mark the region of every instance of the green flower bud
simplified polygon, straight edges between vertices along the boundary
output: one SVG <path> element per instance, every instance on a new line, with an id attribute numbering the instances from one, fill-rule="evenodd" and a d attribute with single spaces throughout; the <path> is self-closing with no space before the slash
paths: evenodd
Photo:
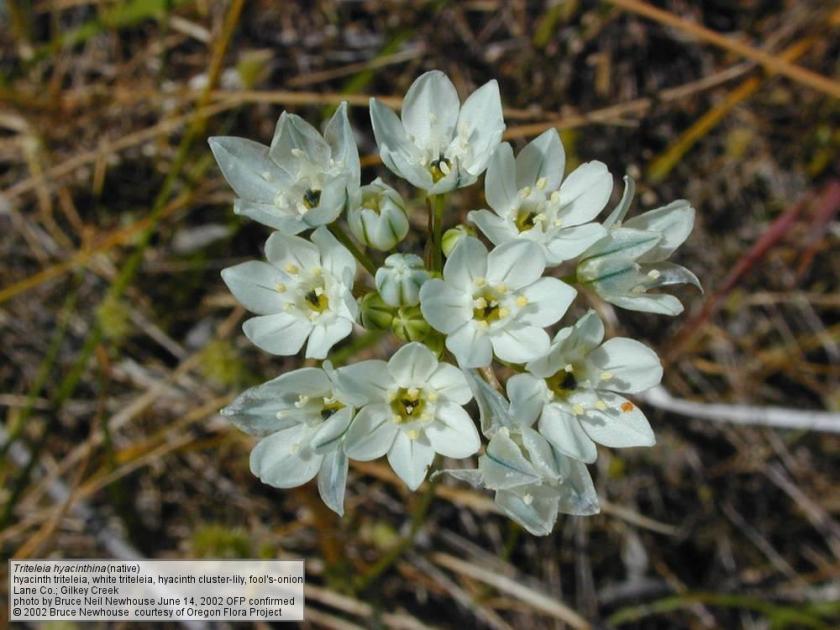
<path id="1" fill-rule="evenodd" d="M 362 324 L 365 328 L 373 330 L 386 330 L 391 328 L 395 313 L 394 308 L 386 304 L 377 292 L 371 292 L 364 296 L 360 302 L 360 311 Z"/>
<path id="2" fill-rule="evenodd" d="M 459 225 L 446 231 L 442 238 L 442 249 L 444 256 L 448 257 L 455 246 L 465 236 L 475 236 L 475 230 L 468 226 L 464 225 Z"/>
<path id="3" fill-rule="evenodd" d="M 401 339 L 408 342 L 415 341 L 422 341 L 429 335 L 430 327 L 423 317 L 421 312 L 419 306 L 411 306 L 399 308 L 393 318 L 391 326 L 393 332 Z"/>
<path id="4" fill-rule="evenodd" d="M 430 276 L 424 266 L 421 258 L 412 254 L 392 254 L 385 261 L 385 265 L 376 271 L 375 284 L 380 295 L 387 304 L 397 307 L 402 306 L 414 306 L 419 304 L 419 292 L 422 285 Z"/>

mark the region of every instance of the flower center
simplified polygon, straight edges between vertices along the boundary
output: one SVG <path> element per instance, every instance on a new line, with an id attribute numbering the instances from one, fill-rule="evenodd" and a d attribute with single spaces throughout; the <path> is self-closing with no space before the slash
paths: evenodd
<path id="1" fill-rule="evenodd" d="M 485 286 L 474 294 L 473 305 L 473 319 L 488 325 L 510 315 L 508 309 L 503 306 L 501 301 L 504 293 L 493 287 Z"/>
<path id="2" fill-rule="evenodd" d="M 413 388 L 401 388 L 393 395 L 390 405 L 394 414 L 394 421 L 400 424 L 408 423 L 422 418 L 426 405 L 426 398 L 423 394 L 423 389 Z"/>
<path id="3" fill-rule="evenodd" d="M 438 158 L 429 163 L 428 168 L 434 182 L 436 183 L 448 175 L 451 171 L 451 161 L 447 158 L 440 154 Z"/>
<path id="4" fill-rule="evenodd" d="M 325 293 L 323 287 L 318 286 L 311 289 L 304 294 L 304 302 L 307 307 L 314 312 L 321 313 L 325 311 L 329 308 L 329 299 Z"/>
<path id="5" fill-rule="evenodd" d="M 323 398 L 323 406 L 320 413 L 322 420 L 326 420 L 346 406 L 339 401 L 333 398 Z"/>
<path id="6" fill-rule="evenodd" d="M 570 365 L 564 369 L 559 371 L 545 380 L 548 387 L 553 394 L 555 398 L 564 399 L 576 390 L 578 383 L 574 373 L 574 368 Z"/>
<path id="7" fill-rule="evenodd" d="M 316 189 L 307 188 L 303 196 L 302 201 L 306 209 L 311 209 L 318 206 L 320 199 L 321 195 L 321 191 Z"/>

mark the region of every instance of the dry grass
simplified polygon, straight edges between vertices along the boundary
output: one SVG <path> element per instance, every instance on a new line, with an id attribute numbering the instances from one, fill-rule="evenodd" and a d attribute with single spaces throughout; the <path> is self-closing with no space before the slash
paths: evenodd
<path id="1" fill-rule="evenodd" d="M 404 540 L 423 494 L 412 497 L 379 461 L 352 468 L 346 517 L 342 522 L 320 505 L 313 487 L 283 493 L 258 484 L 248 470 L 249 441 L 215 414 L 235 392 L 287 369 L 293 361 L 267 357 L 250 346 L 238 330 L 242 315 L 218 277 L 220 268 L 259 252 L 266 230 L 232 216 L 229 191 L 209 157 L 205 135 L 227 133 L 267 141 L 283 107 L 319 121 L 340 98 L 349 100 L 369 179 L 379 172 L 365 106 L 369 94 L 397 99 L 423 69 L 443 68 L 463 91 L 497 77 L 507 109 L 508 137 L 518 143 L 550 126 L 560 127 L 571 162 L 600 158 L 619 176 L 625 169 L 638 176 L 642 208 L 684 196 L 698 209 L 698 227 L 679 257 L 707 286 L 706 296 L 684 293 L 688 313 L 676 320 L 600 308 L 614 330 L 646 340 L 668 358 L 665 385 L 674 396 L 703 403 L 840 411 L 840 347 L 838 115 L 838 15 L 822 2 L 660 3 L 654 12 L 637 2 L 500 2 L 250 2 L 184 1 L 7 0 L 0 3 L 0 307 L 0 404 L 5 416 L 0 464 L 0 550 L 7 557 L 104 557 L 133 553 L 151 557 L 233 557 L 306 558 L 308 627 L 464 627 L 827 628 L 840 626 L 840 502 L 837 434 L 741 426 L 649 409 L 660 443 L 652 450 L 602 452 L 593 472 L 605 509 L 597 518 L 562 518 L 553 537 L 533 539 L 496 514 L 488 497 L 447 482 L 439 486 L 411 545 Z M 383 355 L 394 346 L 388 337 L 366 336 L 344 354 Z M 482 205 L 479 187 L 459 196 L 465 209 Z"/>

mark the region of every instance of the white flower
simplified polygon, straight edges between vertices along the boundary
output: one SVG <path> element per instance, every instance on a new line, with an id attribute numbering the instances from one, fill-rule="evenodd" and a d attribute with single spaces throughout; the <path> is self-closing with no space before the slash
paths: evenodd
<path id="1" fill-rule="evenodd" d="M 390 251 L 408 234 L 409 224 L 404 203 L 398 192 L 377 178 L 372 183 L 362 187 L 350 204 L 347 217 L 348 224 L 353 235 L 362 243 L 381 251 Z"/>
<path id="2" fill-rule="evenodd" d="M 634 192 L 634 184 L 631 178 L 625 177 L 626 189 L 619 204 L 604 223 L 609 233 L 582 254 L 577 269 L 577 279 L 594 289 L 603 299 L 622 308 L 675 316 L 683 311 L 683 305 L 675 296 L 662 293 L 647 293 L 648 290 L 675 284 L 688 283 L 703 291 L 699 281 L 690 270 L 666 260 L 687 238 L 693 228 L 695 212 L 688 201 L 680 200 L 647 212 L 621 223 L 630 205 Z"/>
<path id="3" fill-rule="evenodd" d="M 493 80 L 485 84 L 468 97 L 462 107 L 455 87 L 446 75 L 439 71 L 431 71 L 420 76 L 409 89 L 403 102 L 401 120 L 393 111 L 373 98 L 370 103 L 372 126 L 383 162 L 393 172 L 429 194 L 439 194 L 472 184 L 485 169 L 492 153 L 500 141 L 504 128 L 501 102 L 497 82 Z"/>
<path id="4" fill-rule="evenodd" d="M 551 533 L 559 512 L 576 515 L 590 515 L 599 512 L 598 498 L 586 466 L 581 462 L 565 456 L 552 447 L 549 442 L 512 413 L 506 400 L 477 376 L 468 371 L 467 377 L 480 409 L 482 430 L 490 439 L 484 454 L 479 457 L 478 468 L 442 471 L 475 486 L 495 490 L 495 502 L 503 512 L 534 535 L 546 535 Z"/>
<path id="5" fill-rule="evenodd" d="M 576 295 L 575 290 L 556 278 L 542 276 L 545 263 L 540 247 L 529 241 L 512 241 L 495 248 L 490 254 L 479 240 L 473 237 L 465 237 L 456 246 L 444 267 L 442 279 L 429 279 L 420 290 L 421 312 L 432 327 L 446 335 L 446 346 L 455 356 L 462 368 L 490 366 L 494 352 L 503 361 L 522 363 L 538 357 L 548 349 L 550 339 L 543 328 L 557 322 L 564 314 Z"/>
<path id="6" fill-rule="evenodd" d="M 260 315 L 246 321 L 243 326 L 244 333 L 255 345 L 268 352 L 280 355 L 296 354 L 308 338 L 306 357 L 323 359 L 335 343 L 350 334 L 358 315 L 358 306 L 351 292 L 357 262 L 324 226 L 314 231 L 310 241 L 276 232 L 268 238 L 265 251 L 268 262 L 250 261 L 222 270 L 222 277 L 238 301 L 249 310 Z"/>
<path id="7" fill-rule="evenodd" d="M 614 182 L 605 165 L 597 160 L 578 166 L 564 181 L 565 154 L 557 130 L 550 129 L 528 144 L 515 159 L 510 145 L 506 143 L 499 145 L 489 163 L 485 180 L 485 192 L 488 203 L 494 212 L 483 210 L 470 212 L 468 218 L 496 245 L 516 239 L 528 239 L 541 245 L 548 265 L 557 265 L 577 256 L 605 235 L 606 231 L 601 225 L 591 222 L 601 211 L 608 202 Z"/>
<path id="8" fill-rule="evenodd" d="M 358 363 L 339 369 L 339 381 L 344 389 L 359 398 L 361 408 L 347 433 L 345 451 L 351 458 L 365 461 L 375 459 L 387 453 L 389 463 L 398 476 L 413 490 L 420 486 L 436 453 L 455 458 L 467 457 L 478 451 L 480 442 L 475 426 L 463 406 L 473 398 L 463 373 L 452 365 L 438 362 L 434 354 L 423 344 L 415 342 L 401 347 L 388 362 L 373 360 Z"/>
<path id="9" fill-rule="evenodd" d="M 347 116 L 347 103 L 342 103 L 326 126 L 323 137 L 308 123 L 298 116 L 282 112 L 270 147 L 239 137 L 215 137 L 208 139 L 211 149 L 223 174 L 237 195 L 233 211 L 288 234 L 296 234 L 306 229 L 333 222 L 344 208 L 348 194 L 359 188 L 360 169 L 358 152 Z"/>
<path id="10" fill-rule="evenodd" d="M 378 269 L 375 275 L 375 282 L 377 290 L 384 301 L 388 304 L 395 307 L 418 305 L 420 288 L 430 277 L 420 257 L 412 254 L 391 254 L 385 261 L 384 266 Z"/>
<path id="11" fill-rule="evenodd" d="M 594 311 L 590 311 L 573 326 L 561 329 L 555 337 L 548 354 L 526 365 L 528 372 L 512 376 L 506 384 L 512 415 L 528 425 L 539 419 L 538 431 L 561 453 L 585 462 L 594 462 L 597 455 L 595 443 L 614 448 L 654 445 L 655 437 L 647 419 L 637 406 L 616 393 L 639 393 L 659 383 L 662 375 L 662 367 L 656 354 L 647 346 L 628 338 L 614 338 L 602 343 L 605 328 Z"/>
<path id="12" fill-rule="evenodd" d="M 244 392 L 221 412 L 243 431 L 262 438 L 251 452 L 250 462 L 252 472 L 264 483 L 280 488 L 289 488 L 305 484 L 317 475 L 319 492 L 325 503 L 339 515 L 343 514 L 343 502 L 349 461 L 343 450 L 343 439 L 354 413 L 350 399 L 335 386 L 332 370 L 327 362 L 327 370 L 316 368 L 305 368 L 293 371 Z"/>

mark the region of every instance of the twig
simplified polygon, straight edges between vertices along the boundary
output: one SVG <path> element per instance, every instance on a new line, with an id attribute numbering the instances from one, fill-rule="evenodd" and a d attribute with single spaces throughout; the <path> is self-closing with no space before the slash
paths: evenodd
<path id="1" fill-rule="evenodd" d="M 799 83 L 840 99 L 840 83 L 831 79 L 744 43 L 727 37 L 715 31 L 638 0 L 609 0 L 615 5 L 676 29 L 719 47 L 761 64 L 766 70 L 783 75 Z"/>
<path id="2" fill-rule="evenodd" d="M 747 406 L 718 403 L 704 403 L 675 398 L 660 385 L 637 396 L 650 405 L 680 415 L 710 420 L 714 422 L 742 425 L 753 425 L 784 429 L 818 431 L 830 433 L 840 433 L 840 413 L 765 406 Z"/>

